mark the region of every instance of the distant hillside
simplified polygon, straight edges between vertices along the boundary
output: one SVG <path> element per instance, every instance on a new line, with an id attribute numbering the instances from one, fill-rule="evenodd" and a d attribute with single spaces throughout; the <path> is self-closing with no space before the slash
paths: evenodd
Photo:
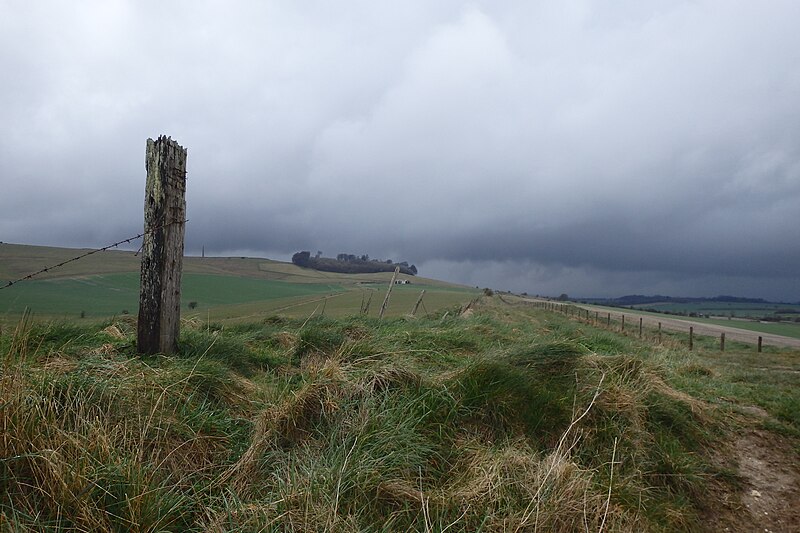
<path id="1" fill-rule="evenodd" d="M 390 261 L 370 260 L 367 255 L 359 256 L 348 254 L 339 254 L 336 259 L 318 256 L 314 257 L 307 251 L 303 251 L 293 254 L 292 263 L 303 268 L 310 268 L 321 271 L 339 273 L 356 274 L 386 272 L 394 272 L 395 268 L 399 267 L 401 273 L 414 276 L 418 273 L 415 265 L 410 265 L 406 262 L 396 263 Z"/>

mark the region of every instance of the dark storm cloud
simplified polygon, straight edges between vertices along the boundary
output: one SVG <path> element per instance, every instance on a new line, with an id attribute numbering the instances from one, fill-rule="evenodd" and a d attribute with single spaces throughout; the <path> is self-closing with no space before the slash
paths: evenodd
<path id="1" fill-rule="evenodd" d="M 347 4 L 268 2 L 172 2 L 0 3 L 0 66 L 3 70 L 0 149 L 0 241 L 82 246 L 101 245 L 140 232 L 145 138 L 167 132 L 189 149 L 187 248 L 191 251 L 263 253 L 283 258 L 300 249 L 360 253 L 414 262 L 426 273 L 455 281 L 537 293 L 611 294 L 621 292 L 731 293 L 800 300 L 800 247 L 796 236 L 800 218 L 800 41 L 795 27 L 800 7 L 795 1 L 756 3 L 703 0 L 680 2 L 618 2 L 600 7 L 594 2 L 352 2 Z"/>

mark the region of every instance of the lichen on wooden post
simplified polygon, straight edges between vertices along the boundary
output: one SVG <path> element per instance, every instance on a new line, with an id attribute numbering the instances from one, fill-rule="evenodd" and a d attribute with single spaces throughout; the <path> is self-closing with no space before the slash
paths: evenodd
<path id="1" fill-rule="evenodd" d="M 140 298 L 137 334 L 137 349 L 141 354 L 170 353 L 176 351 L 180 325 L 180 297 L 186 209 L 185 195 L 186 185 L 186 162 L 187 150 L 169 137 L 161 136 L 155 141 L 147 139 L 145 165 L 147 172 L 144 213 L 144 232 L 142 251 Z"/>

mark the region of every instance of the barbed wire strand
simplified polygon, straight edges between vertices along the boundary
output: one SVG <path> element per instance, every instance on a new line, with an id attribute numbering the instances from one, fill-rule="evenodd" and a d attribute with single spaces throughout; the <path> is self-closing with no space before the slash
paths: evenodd
<path id="1" fill-rule="evenodd" d="M 36 272 L 27 275 L 21 278 L 8 282 L 4 285 L 0 286 L 0 290 L 4 289 L 21 282 L 32 279 L 40 275 L 68 264 L 79 260 L 93 254 L 111 249 L 123 244 L 129 243 L 142 237 L 171 225 L 175 224 L 188 222 L 188 219 L 180 221 L 173 221 L 162 225 L 137 235 L 100 248 L 94 249 L 81 255 L 75 257 L 54 265 L 46 267 Z M 138 254 L 141 248 L 135 253 Z"/>

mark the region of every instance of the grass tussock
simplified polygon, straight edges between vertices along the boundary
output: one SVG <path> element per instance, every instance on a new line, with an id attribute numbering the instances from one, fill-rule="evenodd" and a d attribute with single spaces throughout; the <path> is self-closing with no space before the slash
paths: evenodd
<path id="1" fill-rule="evenodd" d="M 185 322 L 178 355 L 139 358 L 133 351 L 134 329 L 128 321 L 81 327 L 21 321 L 14 332 L 0 337 L 2 368 L 0 384 L 0 525 L 14 531 L 638 531 L 701 529 L 705 485 L 715 471 L 703 452 L 714 444 L 716 422 L 705 403 L 670 386 L 672 371 L 661 359 L 607 333 L 583 333 L 567 320 L 524 309 L 477 304 L 468 318 L 455 313 L 418 319 L 322 318 L 300 321 L 279 317 L 228 328 Z M 707 377 L 700 366 L 673 374 L 683 379 Z"/>

